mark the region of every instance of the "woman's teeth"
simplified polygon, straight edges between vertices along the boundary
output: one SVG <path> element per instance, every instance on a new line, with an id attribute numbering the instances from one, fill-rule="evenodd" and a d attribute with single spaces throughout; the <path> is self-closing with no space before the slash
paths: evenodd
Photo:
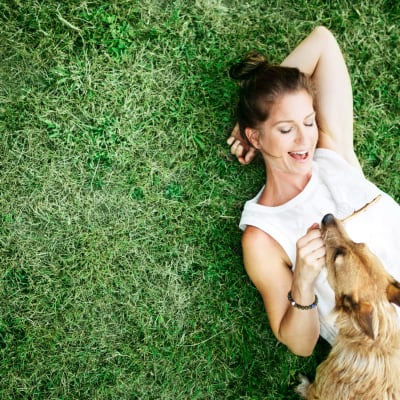
<path id="1" fill-rule="evenodd" d="M 308 151 L 303 151 L 299 152 L 290 152 L 289 154 L 294 158 L 300 160 L 306 159 L 308 155 Z"/>

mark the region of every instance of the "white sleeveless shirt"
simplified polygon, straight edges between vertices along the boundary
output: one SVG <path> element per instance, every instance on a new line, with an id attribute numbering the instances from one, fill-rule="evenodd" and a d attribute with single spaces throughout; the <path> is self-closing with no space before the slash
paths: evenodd
<path id="1" fill-rule="evenodd" d="M 365 212 L 359 214 L 346 223 L 346 231 L 354 242 L 365 242 L 380 259 L 387 270 L 395 279 L 400 280 L 400 206 L 389 196 L 381 191 L 373 184 L 364 178 L 360 170 L 352 166 L 336 153 L 327 149 L 317 149 L 314 156 L 312 177 L 303 191 L 294 198 L 281 206 L 271 207 L 261 205 L 257 203 L 263 189 L 252 199 L 245 203 L 239 226 L 243 230 L 249 225 L 256 227 L 267 233 L 279 243 L 288 255 L 294 268 L 296 264 L 296 242 L 314 222 L 319 223 L 325 214 L 330 213 L 341 219 L 351 214 L 373 200 L 379 194 L 383 195 L 379 201 L 367 208 Z M 319 310 L 321 336 L 332 344 L 336 334 L 334 322 L 330 315 L 334 307 L 334 294 L 327 281 L 327 273 L 324 267 L 316 282 L 315 291 L 319 298 L 318 310 Z M 400 308 L 396 308 L 400 318 Z"/>

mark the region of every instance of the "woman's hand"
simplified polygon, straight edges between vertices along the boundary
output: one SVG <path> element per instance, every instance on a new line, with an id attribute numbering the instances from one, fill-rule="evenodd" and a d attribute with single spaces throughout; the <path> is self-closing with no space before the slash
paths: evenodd
<path id="1" fill-rule="evenodd" d="M 232 154 L 236 156 L 239 162 L 244 165 L 249 164 L 254 158 L 257 153 L 257 150 L 246 143 L 241 136 L 240 133 L 238 124 L 236 124 L 230 136 L 227 140 L 227 144 L 230 146 L 230 150 Z"/>
<path id="2" fill-rule="evenodd" d="M 309 290 L 313 288 L 314 283 L 325 264 L 325 247 L 318 224 L 315 223 L 308 229 L 306 234 L 298 240 L 296 246 L 297 254 L 296 267 L 294 273 L 294 281 L 299 288 L 299 290 Z"/>

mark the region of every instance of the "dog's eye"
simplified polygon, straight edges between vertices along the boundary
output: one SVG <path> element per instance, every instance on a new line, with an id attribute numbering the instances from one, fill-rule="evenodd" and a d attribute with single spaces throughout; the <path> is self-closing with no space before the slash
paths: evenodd
<path id="1" fill-rule="evenodd" d="M 345 254 L 345 249 L 341 247 L 337 248 L 333 254 L 333 260 L 336 261 L 338 257 L 343 257 Z"/>

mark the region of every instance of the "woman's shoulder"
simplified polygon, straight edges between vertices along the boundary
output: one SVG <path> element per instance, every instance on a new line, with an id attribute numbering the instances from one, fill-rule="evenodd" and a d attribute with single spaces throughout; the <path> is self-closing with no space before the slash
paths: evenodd
<path id="1" fill-rule="evenodd" d="M 361 177 L 364 177 L 363 173 L 357 159 L 355 155 L 352 163 L 334 150 L 327 148 L 317 148 L 314 155 L 314 160 L 317 165 L 325 172 L 334 173 L 338 171 L 342 171 L 347 173 L 355 174 Z"/>
<path id="2" fill-rule="evenodd" d="M 266 257 L 270 260 L 274 259 L 290 267 L 291 262 L 285 251 L 278 241 L 269 234 L 261 229 L 254 226 L 248 225 L 244 231 L 242 237 L 242 246 L 245 257 L 246 253 L 250 253 L 257 257 L 263 258 Z"/>
<path id="3" fill-rule="evenodd" d="M 329 148 L 320 147 L 315 150 L 314 159 L 315 161 L 328 160 L 332 162 L 346 162 L 346 160 L 338 153 L 334 150 L 330 148 Z"/>
<path id="4" fill-rule="evenodd" d="M 319 143 L 319 145 L 315 153 L 314 159 L 319 157 L 323 159 L 330 159 L 328 160 L 344 163 L 354 168 L 362 173 L 361 166 L 352 146 L 348 149 L 340 151 L 339 150 L 332 139 L 329 136 L 329 139 L 322 142 L 323 144 Z"/>
<path id="5" fill-rule="evenodd" d="M 267 233 L 253 226 L 248 226 L 242 236 L 242 245 L 244 266 L 249 277 L 253 283 L 264 297 L 266 289 L 270 288 L 271 282 L 275 282 L 283 274 L 287 275 L 291 271 L 292 263 L 284 250 L 278 242 L 271 236 Z"/>

